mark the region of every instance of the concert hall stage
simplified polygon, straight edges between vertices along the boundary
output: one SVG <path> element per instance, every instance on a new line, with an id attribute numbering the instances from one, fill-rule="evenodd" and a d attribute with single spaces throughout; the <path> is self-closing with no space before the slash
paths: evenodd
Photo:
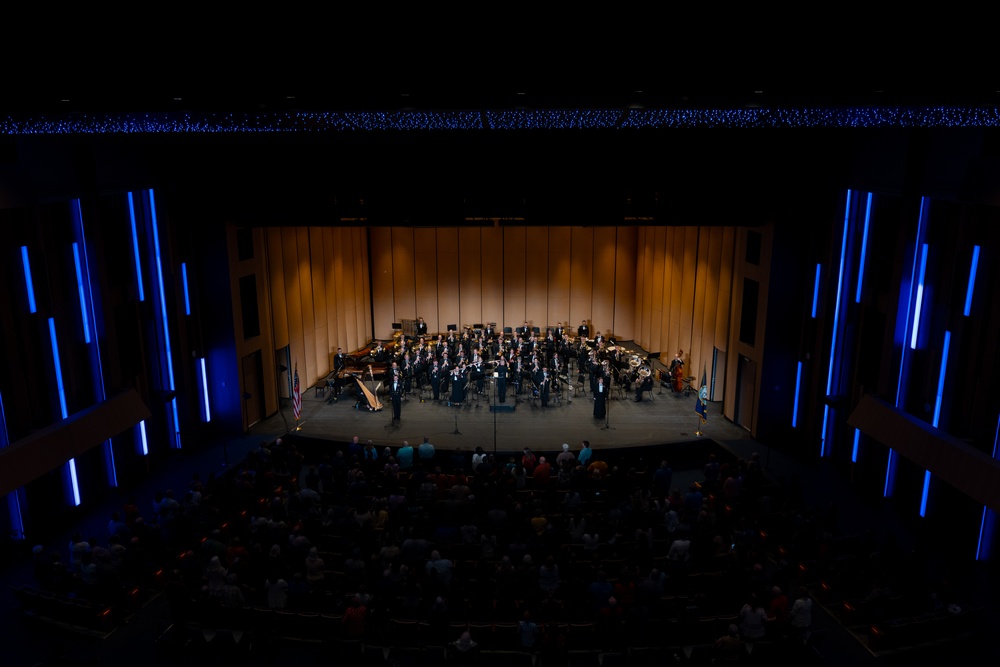
<path id="1" fill-rule="evenodd" d="M 392 423 L 392 404 L 387 395 L 378 394 L 383 406 L 379 412 L 355 408 L 355 395 L 344 390 L 335 404 L 314 387 L 303 390 L 299 436 L 348 442 L 356 434 L 363 442 L 370 439 L 380 448 L 389 445 L 397 448 L 405 439 L 415 446 L 427 435 L 440 451 L 460 447 L 468 451 L 480 446 L 489 451 L 520 451 L 526 446 L 541 452 L 555 451 L 566 441 L 576 451 L 581 440 L 589 440 L 596 450 L 637 447 L 701 440 L 746 440 L 749 432 L 720 416 L 721 403 L 709 403 L 707 424 L 702 425 L 695 409 L 696 394 L 673 393 L 668 387 L 657 385 L 637 403 L 634 393 L 624 395 L 614 388 L 605 419 L 593 418 L 594 402 L 588 386 L 585 394 L 579 393 L 579 384 L 575 383 L 568 392 L 564 385 L 561 400 L 550 399 L 549 406 L 542 408 L 539 400 L 525 395 L 514 397 L 509 388 L 506 403 L 499 403 L 488 385 L 486 395 L 473 397 L 460 407 L 448 406 L 446 396 L 434 403 L 427 387 L 424 400 L 416 390 L 403 402 L 400 422 Z M 282 409 L 290 431 L 295 427 L 290 405 Z"/>

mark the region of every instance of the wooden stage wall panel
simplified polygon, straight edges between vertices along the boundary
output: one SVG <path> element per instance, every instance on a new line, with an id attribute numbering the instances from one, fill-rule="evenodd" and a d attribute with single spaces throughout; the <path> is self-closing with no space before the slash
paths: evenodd
<path id="1" fill-rule="evenodd" d="M 548 255 L 548 294 L 547 315 L 548 323 L 554 326 L 561 323 L 565 326 L 571 326 L 574 333 L 578 323 L 572 323 L 569 318 L 570 308 L 571 278 L 571 229 L 567 227 L 552 227 L 549 232 Z"/>
<path id="2" fill-rule="evenodd" d="M 600 331 L 606 336 L 613 333 L 615 302 L 615 266 L 616 254 L 615 250 L 616 236 L 615 227 L 594 227 L 594 270 L 592 300 L 592 308 L 595 331 Z"/>
<path id="3" fill-rule="evenodd" d="M 404 319 L 416 319 L 415 264 L 415 251 L 414 232 L 413 228 L 395 227 L 391 229 L 392 239 L 393 310 L 393 318 L 390 322 L 388 338 L 393 334 L 392 323 L 400 323 Z"/>
<path id="4" fill-rule="evenodd" d="M 454 228 L 438 228 L 437 234 L 438 260 L 437 264 L 438 278 L 438 316 L 440 320 L 442 333 L 450 323 L 461 328 L 459 299 L 460 297 L 460 274 L 459 259 L 458 230 Z"/>
<path id="5" fill-rule="evenodd" d="M 332 310 L 327 299 L 326 282 L 326 275 L 329 270 L 324 251 L 324 228 L 307 228 L 310 252 L 312 296 L 314 337 L 312 350 L 313 377 L 317 378 L 326 376 L 330 371 L 330 361 L 328 352 L 330 341 L 330 329 L 328 319 L 328 310 Z"/>
<path id="6" fill-rule="evenodd" d="M 508 326 L 514 329 L 522 324 L 526 317 L 525 303 L 526 241 L 526 230 L 522 226 L 503 229 L 503 265 L 504 305 L 503 322 L 497 325 L 502 327 Z"/>
<path id="7" fill-rule="evenodd" d="M 540 333 L 544 334 L 548 321 L 547 301 L 548 297 L 548 227 L 528 227 L 526 231 L 526 257 L 525 318 L 531 326 L 539 327 Z"/>
<path id="8" fill-rule="evenodd" d="M 592 301 L 593 287 L 593 277 L 594 237 L 592 228 L 571 227 L 571 279 L 570 302 L 570 321 L 575 327 L 585 320 L 591 323 L 591 337 L 595 332 L 593 318 L 593 305 Z"/>
<path id="9" fill-rule="evenodd" d="M 485 325 L 494 321 L 498 326 L 502 326 L 504 284 L 502 279 L 503 275 L 503 230 L 497 226 L 481 229 L 480 239 L 482 311 L 482 320 L 477 321 Z"/>
<path id="10" fill-rule="evenodd" d="M 423 317 L 428 329 L 429 334 L 436 333 L 444 330 L 444 326 L 439 317 L 438 310 L 437 282 L 438 278 L 437 263 L 437 235 L 434 229 L 419 228 L 413 230 L 414 236 L 414 256 L 415 275 L 414 280 L 416 300 L 416 317 Z"/>
<path id="11" fill-rule="evenodd" d="M 375 227 L 370 230 L 371 237 L 372 277 L 372 304 L 374 320 L 374 338 L 379 339 L 386 339 L 391 337 L 391 324 L 394 320 L 393 273 L 392 229 L 384 227 Z"/>
<path id="12" fill-rule="evenodd" d="M 277 350 L 288 345 L 289 335 L 288 327 L 289 322 L 283 266 L 282 239 L 282 228 L 268 228 L 266 235 L 267 252 L 269 258 L 268 267 L 269 273 L 268 278 L 270 287 L 272 328 L 274 339 L 273 343 Z M 237 291 L 234 301 L 234 307 L 239 309 L 239 295 Z"/>
<path id="13" fill-rule="evenodd" d="M 617 227 L 616 254 L 613 333 L 621 340 L 635 340 L 635 309 L 637 289 L 636 254 L 637 248 L 637 228 L 633 226 Z"/>
<path id="14" fill-rule="evenodd" d="M 481 234 L 480 227 L 459 228 L 458 241 L 458 258 L 459 274 L 458 278 L 459 298 L 459 311 L 458 320 L 459 332 L 466 325 L 470 327 L 474 324 L 482 322 L 482 275 L 483 267 Z"/>

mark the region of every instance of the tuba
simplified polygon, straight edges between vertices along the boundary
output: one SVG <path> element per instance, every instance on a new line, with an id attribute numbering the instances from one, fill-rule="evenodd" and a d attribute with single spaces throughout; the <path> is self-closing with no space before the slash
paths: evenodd
<path id="1" fill-rule="evenodd" d="M 639 367 L 637 372 L 638 376 L 643 379 L 648 378 L 651 374 L 651 369 L 648 365 L 644 364 Z"/>

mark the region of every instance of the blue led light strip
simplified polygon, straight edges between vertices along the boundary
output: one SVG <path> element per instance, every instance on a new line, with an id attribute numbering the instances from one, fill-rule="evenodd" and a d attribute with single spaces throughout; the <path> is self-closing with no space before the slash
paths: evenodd
<path id="1" fill-rule="evenodd" d="M 141 266 L 134 204 L 133 193 L 129 192 L 127 196 L 130 219 L 136 275 L 139 300 L 144 302 L 144 289 Z"/>
<path id="2" fill-rule="evenodd" d="M 832 390 L 839 331 L 839 317 L 841 308 L 842 294 L 846 261 L 847 243 L 849 228 L 852 194 L 852 190 L 847 190 L 842 237 L 842 241 L 833 324 L 830 348 L 830 352 L 826 390 L 826 396 L 830 396 Z M 826 456 L 828 452 L 827 441 L 827 430 L 829 411 L 828 403 L 824 410 L 823 430 L 821 436 L 821 456 Z"/>
<path id="3" fill-rule="evenodd" d="M 919 513 L 921 517 L 926 517 L 926 512 L 929 493 L 929 488 L 931 479 L 931 475 L 929 471 L 925 471 L 920 509 Z"/>
<path id="4" fill-rule="evenodd" d="M 170 340 L 169 323 L 167 313 L 160 246 L 158 236 L 158 225 L 154 194 L 151 188 L 148 192 L 149 196 L 150 210 L 159 295 L 160 307 L 163 328 L 166 362 L 169 384 L 168 389 L 173 391 L 175 387 L 174 373 L 172 366 L 172 353 Z M 171 401 L 173 416 L 173 425 L 174 431 L 173 446 L 179 449 L 181 446 L 179 430 L 179 419 L 176 396 Z"/>
<path id="5" fill-rule="evenodd" d="M 27 246 L 21 246 L 22 263 L 25 277 L 29 311 L 32 314 L 37 312 L 34 290 L 31 268 Z"/>
<path id="6" fill-rule="evenodd" d="M 852 458 L 851 456 L 852 463 L 857 463 L 857 458 L 859 449 L 860 431 L 859 429 L 855 429 L 853 445 L 852 454 Z"/>
<path id="7" fill-rule="evenodd" d="M 185 309 L 185 314 L 190 317 L 191 314 L 188 283 L 187 267 L 187 263 L 182 263 L 181 266 Z"/>
<path id="8" fill-rule="evenodd" d="M 978 264 L 980 252 L 980 245 L 974 246 L 968 282 L 966 298 L 964 308 L 964 316 L 969 316 L 971 311 L 971 307 Z"/>
<path id="9" fill-rule="evenodd" d="M 85 343 L 89 344 L 91 342 L 89 326 L 88 309 L 85 294 L 80 258 L 79 247 L 75 241 L 72 245 L 74 258 L 80 304 L 81 309 L 82 323 Z"/>
<path id="10" fill-rule="evenodd" d="M 814 320 L 817 316 L 817 311 L 821 274 L 821 264 L 817 263 L 815 273 L 813 301 L 812 302 L 811 316 Z"/>
<path id="11" fill-rule="evenodd" d="M 866 259 L 870 220 L 873 197 L 872 193 L 868 193 L 867 199 L 863 234 L 861 251 L 859 263 L 856 298 L 856 303 L 861 303 L 864 272 Z"/>
<path id="12" fill-rule="evenodd" d="M 89 344 L 91 340 L 91 322 L 95 338 L 97 334 L 98 319 L 94 307 L 93 291 L 90 276 L 86 237 L 80 200 L 75 198 L 71 203 L 71 212 L 73 217 L 77 241 L 74 245 L 74 259 L 76 264 L 78 287 L 80 294 L 85 342 Z M 100 348 L 98 344 L 88 349 L 93 370 L 92 374 L 95 386 L 95 394 L 99 400 L 105 400 L 106 394 Z M 114 488 L 118 487 L 112 439 L 107 439 L 103 445 L 106 471 L 109 485 Z"/>
<path id="13" fill-rule="evenodd" d="M 946 373 L 950 346 L 951 332 L 945 331 L 941 363 L 939 373 L 939 378 L 932 424 L 935 428 L 939 426 L 939 422 L 944 390 Z"/>
<path id="14" fill-rule="evenodd" d="M 138 425 L 139 429 L 140 443 L 140 450 L 143 456 L 148 455 L 148 444 L 145 425 L 145 420 L 140 420 Z"/>
<path id="15" fill-rule="evenodd" d="M 984 505 L 982 516 L 976 555 L 976 560 L 983 560 L 987 555 L 982 553 L 984 533 L 986 529 L 986 520 L 988 512 L 993 513 Z M 992 454 L 992 458 L 996 459 L 998 444 L 1000 444 L 1000 417 L 998 417 L 997 425 L 995 430 L 994 445 Z M 991 522 L 991 528 L 990 533 L 993 534 L 993 522 Z"/>
<path id="16" fill-rule="evenodd" d="M 200 380 L 202 386 L 204 415 L 204 422 L 211 422 L 211 417 L 209 399 L 209 394 L 207 382 L 206 363 L 206 359 L 202 356 L 199 360 Z"/>
<path id="17" fill-rule="evenodd" d="M 24 539 L 24 530 L 20 494 L 24 492 L 21 488 L 10 491 L 7 495 L 8 508 L 11 526 L 11 531 L 14 535 L 16 539 Z M 2 396 L 0 394 L 0 447 L 6 447 L 10 445 Z"/>
<path id="18" fill-rule="evenodd" d="M 60 406 L 61 419 L 66 419 L 68 415 L 58 344 L 55 327 L 54 318 L 49 318 L 48 321 L 55 373 Z M 69 459 L 68 466 L 73 496 L 73 501 L 75 506 L 80 506 L 81 500 L 76 471 L 75 459 Z"/>
<path id="19" fill-rule="evenodd" d="M 928 244 L 922 244 L 919 274 L 916 297 L 913 326 L 911 332 L 910 348 L 915 350 L 917 345 L 922 307 L 923 294 L 928 248 Z"/>
<path id="20" fill-rule="evenodd" d="M 797 420 L 799 405 L 799 400 L 801 383 L 802 367 L 802 363 L 800 360 L 797 364 L 797 368 L 794 399 L 793 406 L 792 425 L 793 429 L 797 427 Z"/>
<path id="21" fill-rule="evenodd" d="M 922 197 L 920 207 L 911 273 L 903 333 L 903 342 L 901 349 L 896 395 L 894 404 L 897 408 L 901 408 L 904 398 L 904 380 L 907 358 L 907 346 L 905 342 L 906 333 L 910 330 L 910 317 L 912 309 L 914 294 L 914 287 L 917 276 L 917 259 L 922 243 L 924 223 L 928 212 L 929 201 L 928 197 Z M 883 493 L 884 497 L 890 497 L 894 483 L 895 459 L 895 452 L 890 448 L 888 452 L 885 481 Z"/>

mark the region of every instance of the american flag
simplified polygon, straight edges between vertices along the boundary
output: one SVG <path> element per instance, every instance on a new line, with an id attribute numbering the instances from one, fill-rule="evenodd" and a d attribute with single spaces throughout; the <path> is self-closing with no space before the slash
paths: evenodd
<path id="1" fill-rule="evenodd" d="M 299 378 L 297 371 L 297 364 L 294 371 L 292 398 L 293 413 L 296 420 L 300 418 L 302 405 L 300 389 Z"/>

